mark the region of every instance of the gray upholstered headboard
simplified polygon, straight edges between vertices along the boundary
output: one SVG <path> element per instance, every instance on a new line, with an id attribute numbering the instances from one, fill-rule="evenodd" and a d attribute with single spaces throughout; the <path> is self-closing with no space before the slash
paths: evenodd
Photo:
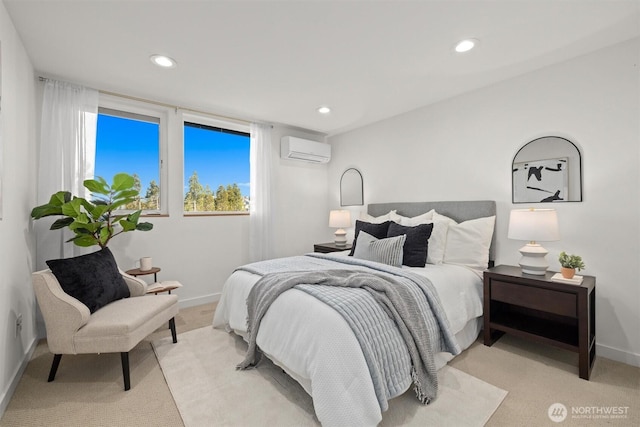
<path id="1" fill-rule="evenodd" d="M 383 215 L 395 209 L 399 215 L 413 217 L 427 212 L 434 208 L 438 213 L 451 218 L 458 222 L 462 222 L 468 220 L 496 215 L 496 205 L 495 201 L 483 200 L 485 201 L 449 201 L 427 202 L 410 202 L 388 203 L 374 203 L 368 205 L 368 215 L 377 216 Z M 489 254 L 490 263 L 495 260 L 495 243 L 496 227 L 495 227 Z"/>

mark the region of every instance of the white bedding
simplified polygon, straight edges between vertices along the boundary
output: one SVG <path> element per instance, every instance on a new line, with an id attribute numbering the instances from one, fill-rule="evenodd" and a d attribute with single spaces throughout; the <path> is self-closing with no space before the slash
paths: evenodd
<path id="1" fill-rule="evenodd" d="M 256 343 L 267 356 L 301 384 L 313 398 L 316 415 L 323 426 L 346 425 L 375 426 L 383 419 L 365 360 L 356 337 L 347 323 L 338 312 L 303 291 L 292 289 L 282 294 L 272 305 L 262 320 Z M 478 273 L 465 267 L 445 264 L 441 265 L 427 265 L 423 268 L 410 268 L 415 272 L 428 277 L 437 289 L 452 330 L 464 350 L 477 338 L 482 312 L 482 281 Z M 252 286 L 261 277 L 244 271 L 236 271 L 228 279 L 224 286 L 223 293 L 214 315 L 213 326 L 226 328 L 244 336 L 246 332 L 247 307 L 245 302 Z M 441 367 L 453 357 L 447 353 L 441 353 L 436 356 L 437 367 Z"/>

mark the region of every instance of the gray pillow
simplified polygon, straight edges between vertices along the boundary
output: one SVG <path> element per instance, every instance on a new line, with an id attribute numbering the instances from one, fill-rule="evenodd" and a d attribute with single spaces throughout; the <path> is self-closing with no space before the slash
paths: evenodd
<path id="1" fill-rule="evenodd" d="M 357 258 L 381 263 L 401 268 L 403 259 L 403 247 L 406 239 L 406 235 L 402 235 L 389 238 L 379 239 L 361 230 L 357 239 L 357 244 L 353 256 Z"/>

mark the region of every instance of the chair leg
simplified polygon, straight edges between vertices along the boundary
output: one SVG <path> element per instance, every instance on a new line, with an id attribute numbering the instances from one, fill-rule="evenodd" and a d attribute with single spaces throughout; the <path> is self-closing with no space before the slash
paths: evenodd
<path id="1" fill-rule="evenodd" d="M 175 324 L 175 318 L 171 318 L 169 321 L 169 326 L 171 330 L 173 341 L 173 343 L 177 343 L 177 336 Z"/>
<path id="2" fill-rule="evenodd" d="M 48 383 L 54 381 L 60 362 L 62 355 L 63 354 L 55 354 L 54 357 L 50 371 L 48 379 Z"/>
<path id="3" fill-rule="evenodd" d="M 124 390 L 126 391 L 130 389 L 130 380 L 129 357 L 129 353 L 127 352 L 121 352 L 122 369 L 123 373 L 124 383 Z"/>

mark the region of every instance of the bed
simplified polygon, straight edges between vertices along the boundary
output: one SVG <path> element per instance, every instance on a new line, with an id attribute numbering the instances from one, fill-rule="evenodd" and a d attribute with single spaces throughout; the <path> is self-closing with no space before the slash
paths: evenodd
<path id="1" fill-rule="evenodd" d="M 317 419 L 325 426 L 340 425 L 375 426 L 381 421 L 385 408 L 376 393 L 371 373 L 359 342 L 345 318 L 334 309 L 308 293 L 293 287 L 276 298 L 262 319 L 255 343 L 264 354 L 293 378 L 312 396 Z M 440 264 L 427 264 L 423 267 L 402 267 L 402 269 L 428 278 L 435 288 L 448 322 L 450 331 L 461 350 L 467 349 L 476 339 L 482 326 L 482 270 L 494 259 L 495 201 L 458 201 L 454 202 L 418 202 L 369 204 L 367 219 L 373 222 L 390 219 L 411 224 L 434 210 L 440 221 L 449 220 L 450 237 L 454 238 L 457 233 L 467 237 L 469 230 L 466 225 L 492 218 L 490 231 L 485 226 L 483 247 L 486 252 L 479 260 L 468 261 L 465 257 L 474 258 L 474 254 L 458 254 L 464 262 L 453 262 L 456 258 L 444 258 Z M 221 299 L 214 314 L 213 326 L 231 331 L 247 339 L 247 299 L 253 286 L 262 277 L 249 269 L 235 270 L 225 283 Z M 324 263 L 340 265 L 353 262 L 347 251 L 343 253 L 306 255 Z M 439 352 L 433 357 L 437 369 L 443 366 L 454 356 L 446 352 Z M 358 265 L 365 264 L 379 265 L 369 261 L 358 261 Z"/>

